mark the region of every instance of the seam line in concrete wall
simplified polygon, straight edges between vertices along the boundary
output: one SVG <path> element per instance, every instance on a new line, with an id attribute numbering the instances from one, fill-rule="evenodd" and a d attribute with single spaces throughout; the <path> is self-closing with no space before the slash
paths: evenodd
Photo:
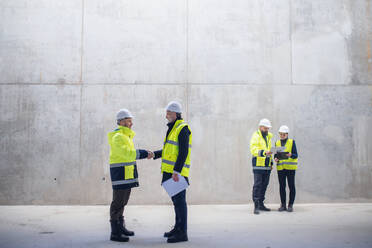
<path id="1" fill-rule="evenodd" d="M 289 30 L 290 48 L 290 84 L 294 85 L 293 80 L 293 49 L 292 32 L 292 0 L 289 0 Z"/>
<path id="2" fill-rule="evenodd" d="M 84 15 L 85 9 L 84 11 L 85 6 L 84 4 L 84 0 L 82 0 L 82 8 L 81 29 L 81 48 L 80 54 L 81 52 L 80 65 L 80 83 L 84 82 L 83 81 L 83 61 L 84 43 L 84 21 L 85 17 Z"/>
<path id="3" fill-rule="evenodd" d="M 186 28 L 185 32 L 186 42 L 186 67 L 185 71 L 186 75 L 186 89 L 185 87 L 186 95 L 186 119 L 189 120 L 189 86 L 190 88 L 189 81 L 189 1 L 187 0 L 185 1 L 186 5 L 186 17 L 185 24 Z"/>
<path id="4" fill-rule="evenodd" d="M 286 83 L 188 83 L 189 86 L 199 86 L 197 85 L 205 86 L 209 85 L 216 86 L 220 85 L 223 86 L 251 86 L 249 85 L 256 86 L 313 86 L 323 86 L 330 87 L 328 86 L 341 87 L 353 87 L 360 86 L 358 87 L 368 86 L 372 86 L 372 83 L 365 84 L 363 83 L 355 85 L 353 84 L 340 84 L 332 83 L 328 84 L 312 83 L 290 84 Z M 151 85 L 168 86 L 166 85 L 173 86 L 185 86 L 185 83 L 91 83 L 83 85 L 87 86 L 131 86 L 129 85 L 136 86 Z M 71 82 L 73 83 L 62 83 L 64 84 L 58 83 L 0 83 L 0 88 L 3 84 L 3 86 L 15 85 L 20 86 L 38 86 L 42 85 L 47 86 L 79 86 L 83 84 Z"/>
<path id="5" fill-rule="evenodd" d="M 82 117 L 82 113 L 83 95 L 83 86 L 84 85 L 80 84 L 80 104 L 79 115 L 80 113 L 79 119 L 80 117 L 79 124 L 80 122 L 79 129 L 79 166 L 78 164 L 79 172 L 79 179 L 81 175 L 82 155 L 81 157 L 82 151 Z"/>

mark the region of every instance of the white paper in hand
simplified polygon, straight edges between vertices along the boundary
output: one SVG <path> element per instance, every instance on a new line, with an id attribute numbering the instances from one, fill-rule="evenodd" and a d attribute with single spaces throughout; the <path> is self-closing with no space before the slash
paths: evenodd
<path id="1" fill-rule="evenodd" d="M 183 176 L 179 175 L 178 174 L 179 180 L 180 181 L 176 182 L 172 179 L 174 178 L 171 178 L 167 180 L 162 183 L 163 188 L 164 188 L 170 197 L 171 197 L 186 189 L 189 186 L 186 180 Z"/>
<path id="2" fill-rule="evenodd" d="M 283 152 L 284 151 L 286 147 L 284 146 L 280 147 L 272 147 L 270 151 L 275 154 L 275 153 L 279 152 Z"/>

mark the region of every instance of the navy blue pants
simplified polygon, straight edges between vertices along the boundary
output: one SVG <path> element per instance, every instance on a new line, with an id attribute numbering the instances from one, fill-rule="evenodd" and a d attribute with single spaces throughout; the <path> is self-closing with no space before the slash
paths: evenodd
<path id="1" fill-rule="evenodd" d="M 254 202 L 263 203 L 265 199 L 265 195 L 267 187 L 269 183 L 270 175 L 271 171 L 268 171 L 264 173 L 254 173 L 254 183 L 252 193 L 252 197 Z"/>
<path id="2" fill-rule="evenodd" d="M 187 211 L 186 194 L 186 190 L 184 190 L 179 193 L 175 195 L 171 198 L 174 206 L 175 214 L 175 228 L 177 229 L 181 229 L 181 230 L 186 232 L 187 230 Z"/>
<path id="3" fill-rule="evenodd" d="M 278 171 L 278 176 L 280 187 L 280 193 L 281 203 L 284 207 L 286 204 L 286 180 L 288 181 L 289 191 L 289 205 L 293 205 L 295 198 L 296 194 L 295 181 L 295 170 L 284 170 L 286 169 Z"/>

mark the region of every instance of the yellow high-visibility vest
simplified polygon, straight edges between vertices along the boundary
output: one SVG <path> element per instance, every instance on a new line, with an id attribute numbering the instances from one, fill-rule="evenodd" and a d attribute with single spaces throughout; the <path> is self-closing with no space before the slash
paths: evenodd
<path id="1" fill-rule="evenodd" d="M 253 166 L 253 170 L 271 170 L 271 155 L 270 157 L 266 157 L 266 152 L 270 152 L 272 143 L 271 140 L 273 135 L 269 132 L 267 136 L 266 135 L 267 141 L 267 143 L 265 140 L 260 130 L 259 130 L 255 132 L 254 132 L 250 141 L 250 149 L 253 159 L 254 160 L 251 160 L 256 162 L 251 165 Z"/>
<path id="2" fill-rule="evenodd" d="M 287 158 L 289 159 L 279 160 L 279 162 L 277 164 L 277 170 L 279 171 L 284 169 L 289 170 L 297 170 L 298 166 L 298 159 L 296 158 L 297 159 Z M 293 139 L 287 139 L 287 141 L 285 145 L 285 149 L 284 152 L 288 152 L 291 153 L 293 144 Z M 276 142 L 276 147 L 281 147 L 281 142 L 282 141 L 278 140 Z"/>
<path id="3" fill-rule="evenodd" d="M 139 155 L 134 146 L 133 139 L 135 135 L 134 131 L 126 127 L 122 126 L 118 126 L 118 128 L 112 132 L 108 133 L 108 141 L 110 145 L 110 169 L 112 184 L 113 186 L 125 184 L 129 184 L 138 182 L 137 173 L 135 173 L 136 169 L 136 160 L 138 155 Z"/>
<path id="4" fill-rule="evenodd" d="M 181 174 L 182 176 L 187 177 L 189 176 L 190 164 L 191 149 L 192 143 L 192 134 L 188 124 L 183 121 L 185 120 L 177 120 L 174 125 L 167 138 L 165 138 L 162 153 L 162 161 L 161 168 L 162 172 L 173 173 L 174 171 L 174 166 L 177 160 L 179 152 L 179 148 L 178 137 L 181 130 L 182 130 L 186 125 L 190 132 L 188 154 L 182 169 Z"/>

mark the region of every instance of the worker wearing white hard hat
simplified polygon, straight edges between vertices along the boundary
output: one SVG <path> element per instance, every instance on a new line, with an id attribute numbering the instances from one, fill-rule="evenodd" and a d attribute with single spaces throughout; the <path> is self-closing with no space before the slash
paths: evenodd
<path id="1" fill-rule="evenodd" d="M 259 126 L 262 126 L 267 128 L 271 128 L 271 126 L 272 128 L 271 123 L 268 119 L 264 118 L 265 119 L 261 119 L 259 123 Z"/>
<path id="2" fill-rule="evenodd" d="M 298 155 L 295 140 L 288 138 L 289 133 L 289 129 L 287 125 L 283 125 L 278 129 L 280 139 L 276 141 L 275 146 L 284 148 L 284 152 L 279 152 L 274 155 L 275 160 L 277 164 L 277 168 L 278 176 L 280 187 L 280 193 L 281 205 L 279 209 L 280 212 L 285 211 L 292 212 L 296 193 L 295 184 L 295 175 L 298 165 Z M 289 198 L 288 209 L 286 203 L 286 181 L 288 181 L 289 193 Z"/>
<path id="3" fill-rule="evenodd" d="M 266 211 L 271 211 L 264 204 L 266 190 L 269 182 L 272 167 L 271 148 L 271 140 L 273 135 L 268 131 L 272 127 L 270 121 L 266 118 L 260 120 L 259 125 L 259 129 L 253 133 L 252 137 L 250 141 L 250 151 L 252 155 L 252 162 L 254 177 L 254 183 L 252 192 L 252 196 L 254 204 L 254 214 L 259 214 L 259 210 Z"/>
<path id="4" fill-rule="evenodd" d="M 116 117 L 117 122 L 119 122 L 124 119 L 132 119 L 133 117 L 133 116 L 129 110 L 127 109 L 121 109 L 117 112 Z"/>
<path id="5" fill-rule="evenodd" d="M 154 159 L 162 158 L 161 168 L 162 172 L 162 183 L 168 180 L 178 181 L 181 179 L 185 178 L 186 182 L 189 183 L 188 176 L 189 178 L 191 148 L 192 142 L 192 133 L 189 126 L 182 118 L 182 108 L 180 103 L 176 101 L 170 101 L 166 107 L 166 118 L 168 121 L 168 128 L 162 149 L 154 152 L 155 155 Z M 166 237 L 168 243 L 174 243 L 188 241 L 187 228 L 187 214 L 186 189 L 185 189 L 171 197 L 174 206 L 175 216 L 175 224 L 173 229 L 164 233 L 164 237 Z"/>
<path id="6" fill-rule="evenodd" d="M 129 199 L 131 192 L 131 188 L 139 186 L 138 181 L 138 174 L 136 160 L 147 158 L 149 159 L 153 157 L 153 153 L 149 151 L 141 149 L 135 149 L 133 141 L 135 133 L 132 129 L 133 123 L 133 116 L 128 109 L 120 109 L 116 115 L 116 119 L 118 127 L 113 131 L 108 133 L 108 140 L 110 147 L 110 175 L 112 183 L 113 193 L 113 199 L 110 208 L 110 212 L 111 234 L 110 238 L 112 241 L 125 242 L 129 241 L 129 236 L 133 236 L 134 232 L 127 229 L 125 224 L 124 215 L 124 209 Z"/>
<path id="7" fill-rule="evenodd" d="M 180 103 L 176 101 L 173 101 L 169 102 L 166 108 L 166 111 L 173 112 L 181 114 L 182 112 L 182 108 Z"/>

